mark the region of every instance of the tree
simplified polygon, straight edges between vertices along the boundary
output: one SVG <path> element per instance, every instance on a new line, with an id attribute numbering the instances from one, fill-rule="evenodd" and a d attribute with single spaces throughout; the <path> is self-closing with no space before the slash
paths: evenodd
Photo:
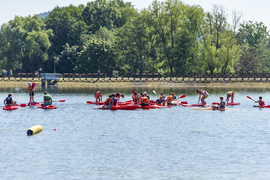
<path id="1" fill-rule="evenodd" d="M 78 46 L 75 45 L 75 46 L 70 47 L 68 43 L 66 43 L 64 47 L 64 49 L 59 56 L 54 57 L 57 62 L 56 61 L 57 67 L 57 72 L 62 73 L 74 73 L 74 69 L 77 64 L 78 54 Z"/>
<path id="2" fill-rule="evenodd" d="M 124 25 L 126 21 L 128 16 L 122 16 L 121 12 L 122 13 L 126 12 L 120 10 L 124 7 L 132 8 L 130 3 L 125 3 L 121 0 L 97 0 L 95 1 L 89 2 L 85 8 L 82 13 L 83 18 L 89 28 L 89 32 L 90 31 L 94 34 L 96 33 L 95 32 L 99 30 L 100 27 L 105 27 L 110 30 L 114 28 L 120 27 Z"/>
<path id="3" fill-rule="evenodd" d="M 37 69 L 41 67 L 44 62 L 48 59 L 47 49 L 51 46 L 49 39 L 52 35 L 52 30 L 46 30 L 44 22 L 41 18 L 36 15 L 32 17 L 30 16 L 24 18 L 16 16 L 14 20 L 9 21 L 8 25 L 4 25 L 1 34 L 1 39 L 4 41 L 1 41 L 3 47 L 1 55 L 4 56 L 7 61 L 7 69 L 11 68 L 13 69 L 22 69 L 23 72 L 32 72 Z"/>
<path id="4" fill-rule="evenodd" d="M 61 7 L 63 8 L 56 7 L 49 15 L 45 20 L 47 29 L 52 29 L 54 35 L 50 40 L 52 44 L 52 45 L 50 49 L 50 61 L 53 61 L 53 57 L 60 55 L 62 51 L 63 51 L 66 44 L 69 44 L 69 46 L 77 46 L 81 47 L 83 43 L 82 41 L 82 37 L 85 33 L 86 29 L 86 25 L 81 15 L 85 7 L 82 5 L 77 7 L 72 5 L 68 6 L 70 7 Z M 51 65 L 54 62 L 50 62 Z M 71 70 L 68 71 L 72 71 L 72 68 Z"/>
<path id="5" fill-rule="evenodd" d="M 78 64 L 75 68 L 76 73 L 77 72 L 87 72 L 92 73 L 100 71 L 100 72 L 111 73 L 115 69 L 116 65 L 117 54 L 115 48 L 114 43 L 98 38 L 93 38 L 87 41 L 89 42 L 83 46 L 83 50 L 80 52 L 78 60 Z"/>

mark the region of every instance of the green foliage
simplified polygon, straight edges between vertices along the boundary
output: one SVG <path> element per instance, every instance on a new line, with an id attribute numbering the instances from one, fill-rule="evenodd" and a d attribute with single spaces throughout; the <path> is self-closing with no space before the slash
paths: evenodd
<path id="1" fill-rule="evenodd" d="M 62 7 L 55 7 L 45 19 L 35 16 L 17 17 L 0 27 L 0 68 L 20 72 L 33 72 L 41 67 L 47 72 L 53 72 L 55 66 L 58 73 L 70 73 L 79 72 L 84 73 L 101 71 L 109 74 L 114 70 L 118 70 L 122 73 L 146 72 L 159 73 L 189 73 L 193 72 L 212 73 L 262 72 L 267 74 L 270 70 L 270 44 L 269 33 L 263 23 L 249 21 L 244 23 L 237 29 L 237 23 L 240 17 L 235 17 L 236 22 L 231 25 L 227 22 L 226 12 L 222 6 L 214 5 L 212 12 L 206 12 L 199 6 L 195 5 L 191 6 L 179 0 L 167 0 L 163 2 L 154 0 L 149 8 L 139 11 L 135 10 L 131 3 L 126 3 L 122 0 L 96 0 L 90 2 L 86 5 Z"/>
<path id="2" fill-rule="evenodd" d="M 75 72 L 86 73 L 95 73 L 99 71 L 101 72 L 112 73 L 116 66 L 115 61 L 117 58 L 117 53 L 114 46 L 114 43 L 98 38 L 92 38 L 84 45 L 79 57 L 78 61 L 78 65 L 75 68 Z"/>

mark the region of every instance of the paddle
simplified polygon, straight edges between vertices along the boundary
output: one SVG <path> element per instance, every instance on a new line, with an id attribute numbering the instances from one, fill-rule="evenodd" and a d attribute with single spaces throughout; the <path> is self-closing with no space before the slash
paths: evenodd
<path id="1" fill-rule="evenodd" d="M 137 93 L 133 90 L 133 92 L 132 90 L 133 94 Z"/>
<path id="2" fill-rule="evenodd" d="M 156 92 L 155 90 L 152 90 L 153 93 L 159 98 L 159 97 Z"/>
<path id="3" fill-rule="evenodd" d="M 246 96 L 247 98 L 253 100 L 255 103 L 255 100 L 248 96 Z"/>
<path id="4" fill-rule="evenodd" d="M 26 104 L 19 104 L 21 105 L 17 104 L 16 105 L 16 106 L 25 107 L 26 107 Z"/>
<path id="5" fill-rule="evenodd" d="M 65 100 L 59 100 L 57 101 L 52 101 L 55 102 L 65 102 Z"/>
<path id="6" fill-rule="evenodd" d="M 182 95 L 178 98 L 185 98 L 186 96 L 187 95 Z"/>

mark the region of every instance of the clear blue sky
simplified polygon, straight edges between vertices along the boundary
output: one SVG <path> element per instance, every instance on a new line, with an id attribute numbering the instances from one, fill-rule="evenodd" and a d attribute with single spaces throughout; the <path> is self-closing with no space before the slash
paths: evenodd
<path id="1" fill-rule="evenodd" d="M 227 18 L 230 20 L 233 8 L 234 9 L 243 13 L 242 21 L 252 20 L 253 22 L 257 21 L 258 22 L 262 22 L 270 29 L 269 9 L 270 5 L 270 1 L 262 0 L 250 1 L 252 0 L 182 0 L 186 4 L 195 5 L 193 4 L 200 5 L 206 11 L 212 11 L 212 4 L 220 5 L 224 7 L 227 11 Z M 53 9 L 57 5 L 61 7 L 63 6 L 67 6 L 70 4 L 76 5 L 82 4 L 86 5 L 90 0 L 2 0 L 0 8 L 0 25 L 6 23 L 10 20 L 14 19 L 15 15 L 21 16 L 25 17 L 25 16 L 37 14 L 49 11 Z M 148 7 L 152 2 L 154 0 L 123 0 L 126 2 L 132 2 L 136 9 L 140 9 Z"/>

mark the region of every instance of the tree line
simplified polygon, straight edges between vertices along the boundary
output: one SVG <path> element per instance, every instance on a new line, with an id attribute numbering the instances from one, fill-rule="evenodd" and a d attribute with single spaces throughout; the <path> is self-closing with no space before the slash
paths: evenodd
<path id="1" fill-rule="evenodd" d="M 266 26 L 261 22 L 241 21 L 242 13 L 236 11 L 232 11 L 232 20 L 230 24 L 223 6 L 213 5 L 212 12 L 205 12 L 199 5 L 188 5 L 179 0 L 168 0 L 164 2 L 154 0 L 148 8 L 139 11 L 130 3 L 126 3 L 121 0 L 95 0 L 84 5 L 63 7 L 55 7 L 46 18 L 42 18 L 37 15 L 25 17 L 16 16 L 13 20 L 1 25 L 0 36 L 0 69 L 11 69 L 15 72 L 34 72 L 41 68 L 46 72 L 71 73 L 88 73 L 101 72 L 110 74 L 114 70 L 124 73 L 195 73 L 270 73 L 270 46 L 269 33 Z"/>

